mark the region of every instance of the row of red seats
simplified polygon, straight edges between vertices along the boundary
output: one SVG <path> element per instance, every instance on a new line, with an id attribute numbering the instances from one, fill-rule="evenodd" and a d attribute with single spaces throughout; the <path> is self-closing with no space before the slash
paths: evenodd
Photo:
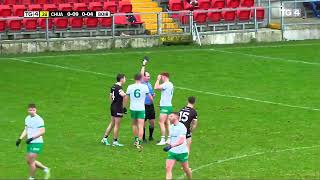
<path id="1" fill-rule="evenodd" d="M 112 18 L 56 18 L 52 19 L 48 19 L 48 30 L 52 30 L 54 26 L 54 30 L 66 30 L 69 28 L 72 30 L 83 29 L 81 28 L 90 29 L 96 29 L 97 27 L 104 28 L 111 28 L 112 24 Z M 46 30 L 46 19 L 44 18 L 37 19 L 29 18 L 25 18 L 23 19 L 16 19 L 4 20 L 0 20 L 0 32 L 3 32 L 7 30 L 11 32 L 18 32 L 24 30 L 30 32 L 37 31 L 38 29 L 43 31 Z M 115 25 L 139 25 L 143 24 L 139 15 L 135 15 L 136 20 L 134 23 L 130 23 L 125 15 L 119 15 L 115 17 Z"/>
<path id="2" fill-rule="evenodd" d="M 59 10 L 60 11 L 92 11 L 100 11 L 104 10 L 109 11 L 112 13 L 120 12 L 123 13 L 128 13 L 132 12 L 132 4 L 128 1 L 122 1 L 117 4 L 115 2 L 109 1 L 111 2 L 103 2 L 105 3 L 95 2 L 89 3 L 88 7 L 85 3 L 83 3 L 65 4 L 61 4 L 57 5 L 53 4 L 46 4 L 42 5 L 38 4 L 30 5 L 13 5 L 12 8 L 8 5 L 0 5 L 0 17 L 17 16 L 23 16 L 24 12 L 24 11 L 28 10 L 33 11 L 38 11 L 42 10 L 55 11 Z"/>
<path id="3" fill-rule="evenodd" d="M 198 24 L 203 24 L 207 22 L 208 21 L 214 23 L 220 23 L 223 21 L 228 23 L 237 21 L 240 22 L 247 22 L 254 19 L 254 9 L 250 10 L 238 10 L 222 9 L 222 11 L 216 12 L 212 12 L 194 11 L 193 15 L 194 21 Z M 257 21 L 263 21 L 265 16 L 265 12 L 263 7 L 256 7 L 256 17 Z M 182 13 L 173 17 L 174 18 L 179 19 L 182 24 L 189 24 L 189 17 L 186 13 Z M 216 9 L 210 9 L 213 10 L 218 10 Z"/>
<path id="4" fill-rule="evenodd" d="M 24 5 L 35 4 L 55 4 L 72 3 L 82 3 L 99 2 L 104 2 L 107 0 L 0 0 L 0 5 L 16 5 L 20 4 Z M 108 0 L 110 1 L 114 1 L 117 2 L 122 0 Z"/>
<path id="5" fill-rule="evenodd" d="M 197 9 L 204 9 L 206 10 L 212 8 L 220 9 L 225 8 L 229 8 L 248 7 L 253 7 L 254 5 L 254 0 L 198 0 L 198 5 L 194 8 Z M 180 0 L 169 0 L 169 9 L 173 11 L 189 10 L 193 9 L 193 6 L 185 0 L 183 2 Z"/>

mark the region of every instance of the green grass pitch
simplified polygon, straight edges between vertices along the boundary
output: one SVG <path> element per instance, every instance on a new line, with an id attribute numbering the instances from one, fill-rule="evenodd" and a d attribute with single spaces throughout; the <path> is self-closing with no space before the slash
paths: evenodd
<path id="1" fill-rule="evenodd" d="M 109 102 L 107 98 L 110 86 L 115 82 L 115 75 L 119 72 L 123 72 L 131 79 L 134 73 L 138 72 L 141 64 L 142 57 L 148 55 L 151 60 L 147 67 L 152 76 L 152 83 L 155 82 L 156 75 L 162 71 L 170 71 L 175 88 L 173 103 L 175 110 L 179 110 L 185 103 L 187 97 L 193 95 L 197 97 L 197 108 L 199 116 L 199 128 L 194 132 L 190 163 L 195 179 L 320 179 L 320 173 L 320 59 L 320 41 L 304 41 L 298 42 L 197 47 L 193 46 L 175 46 L 145 49 L 126 49 L 109 51 L 48 53 L 28 55 L 6 56 L 0 57 L 0 100 L 1 104 L 0 117 L 0 179 L 20 179 L 29 177 L 25 160 L 25 143 L 17 150 L 14 144 L 24 126 L 24 119 L 26 115 L 26 106 L 30 101 L 38 104 L 38 112 L 45 120 L 46 128 L 44 153 L 38 158 L 52 169 L 52 179 L 164 179 L 166 154 L 155 142 L 146 144 L 142 152 L 138 152 L 132 145 L 133 140 L 129 115 L 123 119 L 119 140 L 127 146 L 121 148 L 107 147 L 100 144 L 100 140 L 109 121 Z M 178 165 L 174 171 L 174 178 L 183 177 L 182 171 Z M 157 114 L 160 95 L 159 91 L 156 96 Z M 155 131 L 155 138 L 160 138 L 158 125 Z M 44 175 L 39 171 L 36 176 L 40 178 Z M 125 88 L 134 81 L 129 80 Z"/>

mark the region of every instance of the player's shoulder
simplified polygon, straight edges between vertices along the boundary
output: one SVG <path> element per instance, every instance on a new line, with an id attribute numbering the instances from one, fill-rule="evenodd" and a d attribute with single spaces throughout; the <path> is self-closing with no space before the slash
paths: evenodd
<path id="1" fill-rule="evenodd" d="M 43 118 L 39 115 L 37 113 L 36 118 L 37 120 L 42 121 L 43 121 Z"/>

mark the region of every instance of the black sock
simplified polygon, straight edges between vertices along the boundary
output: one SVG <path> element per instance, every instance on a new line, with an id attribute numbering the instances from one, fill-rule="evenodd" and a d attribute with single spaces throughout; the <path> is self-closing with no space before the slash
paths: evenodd
<path id="1" fill-rule="evenodd" d="M 108 138 L 108 134 L 107 136 L 106 134 L 104 138 Z"/>
<path id="2" fill-rule="evenodd" d="M 143 140 L 145 140 L 145 129 L 144 127 L 143 134 Z"/>
<path id="3" fill-rule="evenodd" d="M 114 142 L 118 141 L 116 140 L 118 139 L 114 138 Z"/>
<path id="4" fill-rule="evenodd" d="M 154 127 L 149 126 L 149 137 L 153 137 L 153 135 Z"/>

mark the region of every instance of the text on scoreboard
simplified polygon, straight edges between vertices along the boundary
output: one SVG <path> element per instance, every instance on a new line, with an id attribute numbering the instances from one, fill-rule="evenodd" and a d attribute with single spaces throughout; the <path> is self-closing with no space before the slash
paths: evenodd
<path id="1" fill-rule="evenodd" d="M 90 17 L 94 18 L 98 18 L 111 17 L 111 15 L 110 11 L 24 11 L 24 17 L 27 18 L 49 18 L 66 17 L 64 18 L 73 17 L 77 17 L 90 18 Z"/>

